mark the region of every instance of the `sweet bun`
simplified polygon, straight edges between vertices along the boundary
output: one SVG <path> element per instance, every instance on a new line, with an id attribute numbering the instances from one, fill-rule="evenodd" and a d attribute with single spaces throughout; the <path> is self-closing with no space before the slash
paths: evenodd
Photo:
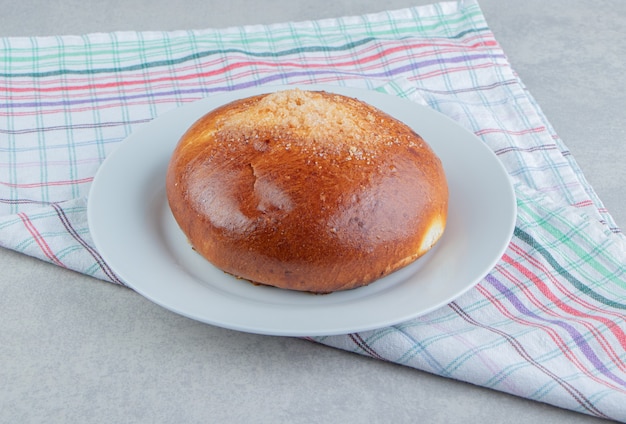
<path id="1" fill-rule="evenodd" d="M 254 283 L 301 291 L 325 293 L 364 286 L 412 262 L 429 250 L 443 234 L 447 218 L 448 190 L 442 163 L 424 140 L 406 125 L 377 109 L 356 99 L 328 92 L 291 89 L 237 100 L 209 112 L 193 124 L 180 140 L 170 160 L 166 178 L 167 197 L 173 216 L 195 250 L 213 264 L 227 273 Z"/>

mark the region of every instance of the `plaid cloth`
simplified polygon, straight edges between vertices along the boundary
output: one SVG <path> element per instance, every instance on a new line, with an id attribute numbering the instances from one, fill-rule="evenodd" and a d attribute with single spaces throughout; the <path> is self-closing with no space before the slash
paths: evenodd
<path id="1" fill-rule="evenodd" d="M 322 83 L 384 90 L 425 104 L 451 117 L 475 133 L 498 155 L 514 181 L 519 211 L 513 240 L 496 267 L 473 289 L 450 304 L 420 318 L 378 330 L 349 335 L 311 338 L 317 342 L 600 417 L 626 421 L 626 240 L 585 179 L 575 161 L 510 66 L 475 1 L 460 1 L 362 16 L 306 22 L 184 32 L 123 32 L 77 36 L 0 39 L 0 245 L 111 282 L 123 284 L 94 248 L 87 225 L 86 202 L 90 184 L 100 164 L 128 134 L 154 118 L 181 105 L 223 91 L 264 84 Z"/>

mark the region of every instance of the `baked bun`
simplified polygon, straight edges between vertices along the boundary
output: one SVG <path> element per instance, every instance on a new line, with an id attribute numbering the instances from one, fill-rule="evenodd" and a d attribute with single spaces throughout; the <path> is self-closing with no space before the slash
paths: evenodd
<path id="1" fill-rule="evenodd" d="M 182 137 L 171 158 L 166 177 L 167 198 L 174 217 L 196 251 L 225 272 L 254 283 L 301 291 L 324 293 L 364 286 L 412 262 L 429 250 L 443 233 L 447 216 L 448 190 L 441 162 L 424 140 L 406 125 L 370 105 L 352 98 L 325 92 L 293 89 L 241 99 L 215 109 L 196 121 Z"/>

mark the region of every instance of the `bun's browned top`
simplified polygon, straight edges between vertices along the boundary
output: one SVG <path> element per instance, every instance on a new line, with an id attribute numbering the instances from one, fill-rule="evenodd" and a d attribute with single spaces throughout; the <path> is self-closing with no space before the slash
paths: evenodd
<path id="1" fill-rule="evenodd" d="M 369 105 L 355 99 L 335 94 L 294 89 L 242 99 L 213 110 L 197 121 L 183 136 L 174 152 L 168 169 L 166 185 L 170 207 L 176 220 L 194 248 L 212 263 L 226 272 L 257 283 L 302 291 L 327 292 L 363 286 L 411 262 L 426 252 L 440 237 L 446 224 L 448 193 L 442 164 L 427 144 L 406 125 Z"/>

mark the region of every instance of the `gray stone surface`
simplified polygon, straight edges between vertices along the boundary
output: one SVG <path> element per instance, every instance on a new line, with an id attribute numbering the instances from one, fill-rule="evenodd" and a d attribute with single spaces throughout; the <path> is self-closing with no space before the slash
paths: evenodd
<path id="1" fill-rule="evenodd" d="M 108 284 L 0 248 L 0 422 L 23 423 L 55 422 L 108 423 L 137 422 L 183 423 L 200 422 L 261 422 L 284 423 L 337 422 L 507 422 L 526 423 L 549 422 L 589 423 L 601 420 L 553 407 L 292 338 L 271 337 L 240 333 L 194 322 L 158 307 L 130 290 Z M 600 2 L 555 0 L 543 1 L 482 0 L 480 4 L 496 36 L 511 61 L 619 225 L 626 225 L 626 142 L 626 124 L 624 58 L 626 54 L 626 2 L 618 0 Z M 377 11 L 429 3 L 415 0 L 322 1 L 182 0 L 72 1 L 0 0 L 0 36 L 77 34 L 89 32 L 121 30 L 172 30 L 311 19 Z"/>

